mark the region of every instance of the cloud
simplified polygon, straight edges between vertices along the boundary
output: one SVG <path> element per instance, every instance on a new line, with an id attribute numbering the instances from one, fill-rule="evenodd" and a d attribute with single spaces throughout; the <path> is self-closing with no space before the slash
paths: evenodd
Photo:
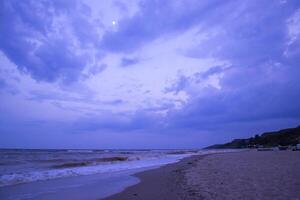
<path id="1" fill-rule="evenodd" d="M 139 5 L 139 11 L 132 17 L 123 19 L 119 22 L 119 26 L 117 30 L 109 30 L 104 33 L 100 46 L 104 49 L 113 52 L 130 52 L 135 51 L 140 47 L 153 40 L 166 34 L 175 34 L 186 30 L 194 25 L 202 22 L 203 18 L 213 10 L 219 8 L 223 1 L 218 0 L 206 1 L 197 1 L 193 0 L 189 1 L 159 1 L 155 0 L 153 1 L 141 1 Z"/>
<path id="2" fill-rule="evenodd" d="M 39 133 L 38 126 L 47 129 L 47 137 L 51 138 L 51 132 L 65 132 L 64 138 L 72 140 L 75 134 L 77 138 L 86 138 L 85 143 L 96 142 L 88 137 L 93 134 L 98 141 L 106 137 L 116 146 L 114 137 L 126 139 L 128 147 L 138 138 L 155 132 L 153 141 L 159 142 L 164 137 L 164 145 L 169 147 L 186 139 L 186 144 L 197 146 L 235 137 L 247 136 L 253 132 L 299 124 L 300 116 L 300 87 L 299 83 L 300 43 L 300 3 L 296 0 L 285 1 L 257 0 L 223 1 L 219 0 L 207 1 L 140 1 L 137 11 L 131 8 L 131 4 L 114 2 L 113 6 L 118 8 L 116 14 L 108 7 L 107 17 L 103 15 L 103 22 L 96 22 L 94 10 L 78 1 L 0 1 L 1 23 L 4 28 L 0 30 L 0 49 L 10 61 L 17 66 L 19 82 L 7 77 L 13 70 L 9 66 L 1 72 L 0 86 L 2 122 L 0 129 L 6 131 L 7 139 L 10 132 L 23 132 L 24 126 L 27 133 Z M 9 85 L 17 86 L 20 93 L 13 95 L 9 94 L 7 89 Z M 138 145 L 151 146 L 146 138 Z M 111 27 L 111 20 L 117 20 L 117 26 Z M 173 138 L 172 143 L 168 146 L 168 137 Z M 125 14 L 129 9 L 132 14 Z M 139 64 L 139 67 L 128 67 Z"/>
<path id="3" fill-rule="evenodd" d="M 181 91 L 185 89 L 186 89 L 186 88 L 190 83 L 190 78 L 182 75 L 181 74 L 178 78 L 178 80 L 173 84 L 169 87 L 165 88 L 164 92 L 168 93 L 171 92 L 175 92 L 175 94 L 177 94 Z"/>
<path id="4" fill-rule="evenodd" d="M 200 57 L 211 57 L 229 60 L 234 65 L 242 66 L 240 65 L 252 66 L 271 59 L 282 60 L 282 54 L 285 48 L 285 43 L 287 40 L 287 29 L 286 24 L 291 14 L 296 12 L 299 7 L 299 1 L 290 1 L 285 4 L 283 4 L 278 1 L 244 1 L 238 3 L 232 4 L 232 11 L 223 16 L 219 15 L 218 19 L 222 18 L 220 22 L 209 20 L 207 26 L 203 26 L 202 30 L 207 32 L 207 37 L 192 48 L 187 51 L 186 55 L 199 58 Z M 233 8 L 237 5 L 240 5 L 235 9 Z"/>
<path id="5" fill-rule="evenodd" d="M 200 59 L 210 57 L 225 60 L 231 65 L 213 67 L 205 72 L 197 73 L 190 77 L 180 77 L 176 84 L 166 92 L 185 91 L 190 97 L 189 102 L 180 110 L 170 112 L 168 116 L 169 129 L 210 130 L 212 134 L 229 131 L 237 132 L 241 130 L 242 124 L 269 123 L 280 120 L 284 123 L 292 120 L 300 122 L 300 106 L 296 102 L 300 101 L 300 89 L 297 74 L 300 74 L 299 61 L 300 50 L 299 45 L 300 38 L 298 34 L 292 34 L 292 43 L 289 31 L 289 26 L 299 27 L 298 13 L 300 5 L 295 1 L 290 1 L 285 4 L 273 1 L 270 7 L 269 1 L 259 1 L 259 3 L 252 1 L 247 1 L 217 22 L 202 30 L 206 33 L 206 38 L 193 46 L 185 55 Z M 218 74 L 219 89 L 205 83 L 210 77 Z M 229 125 L 237 126 L 236 130 Z M 211 19 L 207 20 L 212 23 Z"/>
<path id="6" fill-rule="evenodd" d="M 98 66 L 92 66 L 89 70 L 88 75 L 96 75 L 102 72 L 107 68 L 107 64 L 102 64 Z"/>
<path id="7" fill-rule="evenodd" d="M 300 105 L 296 102 L 300 101 L 300 87 L 298 83 L 298 74 L 300 74 L 299 66 L 289 65 L 285 63 L 281 64 L 274 62 L 264 62 L 254 67 L 232 67 L 223 71 L 223 75 L 220 79 L 220 89 L 209 86 L 195 90 L 188 90 L 192 83 L 191 79 L 185 84 L 184 91 L 189 92 L 193 97 L 190 101 L 182 110 L 171 112 L 169 116 L 170 127 L 184 128 L 188 127 L 194 130 L 202 130 L 217 129 L 217 131 L 223 131 L 228 124 L 235 124 L 239 127 L 239 124 L 250 123 L 268 122 L 270 120 L 282 120 L 282 122 L 292 120 L 300 120 Z M 200 85 L 203 80 L 201 76 L 196 76 L 199 77 Z M 236 131 L 240 130 L 237 127 Z"/>
<path id="8" fill-rule="evenodd" d="M 96 37 L 96 33 L 88 19 L 89 12 L 87 7 L 77 1 L 41 1 L 37 2 L 29 0 L 23 1 L 7 1 L 5 0 L 1 2 L 1 15 L 0 22 L 2 27 L 0 31 L 0 50 L 22 71 L 28 73 L 35 79 L 41 81 L 52 82 L 59 79 L 67 82 L 71 82 L 77 80 L 85 66 L 91 64 L 93 55 L 85 53 L 89 49 L 88 44 L 94 42 Z"/>
<path id="9" fill-rule="evenodd" d="M 121 66 L 124 67 L 128 67 L 128 66 L 137 64 L 139 61 L 139 59 L 137 58 L 122 58 L 121 62 Z"/>
<path id="10" fill-rule="evenodd" d="M 6 87 L 6 83 L 5 80 L 1 79 L 0 80 L 0 89 L 2 89 Z"/>
<path id="11" fill-rule="evenodd" d="M 158 121 L 156 120 L 155 115 L 145 112 L 140 111 L 135 113 L 122 113 L 114 114 L 110 112 L 104 112 L 101 114 L 89 116 L 80 119 L 76 121 L 73 125 L 73 131 L 83 132 L 100 131 L 112 131 L 116 132 L 135 131 L 148 131 L 155 128 L 158 125 Z"/>

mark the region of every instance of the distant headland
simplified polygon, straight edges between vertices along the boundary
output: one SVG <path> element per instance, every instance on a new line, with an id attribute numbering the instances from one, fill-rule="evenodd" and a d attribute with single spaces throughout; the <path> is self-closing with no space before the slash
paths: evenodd
<path id="1" fill-rule="evenodd" d="M 223 144 L 217 144 L 210 146 L 209 146 L 204 149 L 210 149 L 237 148 L 248 148 L 267 147 L 288 146 L 295 146 L 300 143 L 300 126 L 299 126 L 295 128 L 293 128 L 283 129 L 278 131 L 270 132 L 266 132 L 260 135 L 256 135 L 252 137 L 245 139 L 235 139 L 230 142 Z"/>

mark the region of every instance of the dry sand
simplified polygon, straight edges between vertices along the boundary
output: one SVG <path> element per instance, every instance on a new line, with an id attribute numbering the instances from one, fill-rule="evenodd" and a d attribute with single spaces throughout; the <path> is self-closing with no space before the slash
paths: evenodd
<path id="1" fill-rule="evenodd" d="M 141 183 L 130 187 L 122 192 L 107 198 L 111 200 L 125 200 L 129 199 L 154 200 L 200 199 L 232 200 L 239 199 L 272 200 L 300 200 L 300 152 L 284 151 L 260 152 L 254 150 L 244 152 L 216 154 L 207 156 L 196 156 L 184 159 L 176 164 L 171 164 L 158 169 L 150 170 L 135 175 L 141 179 Z"/>

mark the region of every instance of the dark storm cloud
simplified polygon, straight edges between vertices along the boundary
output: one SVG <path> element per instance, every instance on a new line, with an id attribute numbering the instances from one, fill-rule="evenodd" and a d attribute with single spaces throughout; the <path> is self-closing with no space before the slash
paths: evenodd
<path id="1" fill-rule="evenodd" d="M 21 71 L 29 73 L 34 79 L 51 82 L 60 79 L 67 82 L 76 80 L 79 76 L 81 71 L 89 62 L 89 56 L 84 54 L 78 55 L 74 49 L 75 47 L 71 38 L 66 38 L 63 34 L 62 30 L 55 27 L 55 16 L 65 15 L 70 16 L 75 32 L 74 36 L 85 42 L 93 40 L 95 36 L 94 32 L 91 26 L 85 18 L 88 14 L 88 8 L 80 4 L 76 1 L 32 1 L 28 0 L 22 1 L 17 1 L 13 0 L 9 1 L 3 0 L 0 4 L 0 10 L 1 14 L 0 21 L 1 26 L 0 35 L 0 48 L 4 53 Z M 77 7 L 81 8 L 80 12 L 74 18 L 72 16 Z M 51 36 L 57 31 L 61 32 L 57 37 Z"/>
<path id="2" fill-rule="evenodd" d="M 68 133 L 79 132 L 121 132 L 140 131 L 144 133 L 156 132 L 157 142 L 162 138 L 160 134 L 169 135 L 177 139 L 183 136 L 187 138 L 192 133 L 207 141 L 219 141 L 255 131 L 300 123 L 300 86 L 299 82 L 300 68 L 300 38 L 299 33 L 291 38 L 289 31 L 289 19 L 300 11 L 300 1 L 250 0 L 226 1 L 219 0 L 205 1 L 141 1 L 137 12 L 131 17 L 120 19 L 115 30 L 107 28 L 102 38 L 98 38 L 93 25 L 88 20 L 91 11 L 88 7 L 76 1 L 27 1 L 1 0 L 0 5 L 0 49 L 19 70 L 30 74 L 35 80 L 52 82 L 59 80 L 70 82 L 78 80 L 84 68 L 93 60 L 92 56 L 84 53 L 78 54 L 75 50 L 88 50 L 89 46 L 97 47 L 97 51 L 104 51 L 107 55 L 112 54 L 120 56 L 117 60 L 124 67 L 139 63 L 140 59 L 123 54 L 137 52 L 144 46 L 159 38 L 172 38 L 194 28 L 197 33 L 190 38 L 185 38 L 189 47 L 180 51 L 186 57 L 198 59 L 210 59 L 228 64 L 212 66 L 206 71 L 191 75 L 183 74 L 179 76 L 176 83 L 166 88 L 164 92 L 177 97 L 181 91 L 186 93 L 187 101 L 176 100 L 165 103 L 163 97 L 152 105 L 148 106 L 147 98 L 154 93 L 150 88 L 143 89 L 144 93 L 134 99 L 123 99 L 116 95 L 107 100 L 93 99 L 96 94 L 89 94 L 81 96 L 84 90 L 80 90 L 79 95 L 68 95 L 63 91 L 53 94 L 49 91 L 30 91 L 26 100 L 42 102 L 50 101 L 63 109 L 73 103 L 78 103 L 81 109 L 74 110 L 80 117 L 67 125 L 60 125 L 62 130 L 68 129 Z M 74 45 L 69 37 L 50 37 L 49 33 L 55 33 L 54 21 L 56 16 L 66 15 L 70 20 L 73 37 L 78 40 L 78 46 Z M 17 132 L 18 127 L 14 121 L 24 121 L 26 115 L 21 119 L 18 111 L 6 124 L 8 106 L 1 106 L 0 129 L 5 130 L 12 129 Z M 92 66 L 87 69 L 87 77 L 95 75 L 105 70 L 110 63 Z M 131 106 L 138 110 L 135 112 L 120 112 L 117 106 L 131 104 L 123 110 L 130 110 Z M 127 7 L 121 3 L 114 3 L 126 13 Z M 10 111 L 24 106 L 15 107 L 7 98 L 6 103 L 11 106 Z M 120 68 L 116 68 L 110 79 L 117 77 Z M 84 103 L 90 106 L 89 110 L 82 113 Z M 0 89 L 6 88 L 6 83 L 0 80 Z M 195 147 L 200 142 L 193 139 L 192 143 Z M 107 86 L 108 91 L 113 90 L 119 91 L 113 87 Z M 215 81 L 219 87 L 206 82 Z M 136 83 L 128 91 L 137 89 Z M 97 90 L 97 84 L 92 83 L 93 89 Z M 294 29 L 300 29 L 300 22 Z M 119 112 L 112 112 L 111 107 Z M 47 135 L 50 139 L 50 128 Z M 209 80 L 215 76 L 217 80 Z M 121 82 L 121 86 L 126 84 Z"/>
<path id="3" fill-rule="evenodd" d="M 159 1 L 155 0 L 153 1 L 141 1 L 139 5 L 139 10 L 133 17 L 121 20 L 119 23 L 118 31 L 107 31 L 104 35 L 101 43 L 101 47 L 106 50 L 113 52 L 128 52 L 137 50 L 138 48 L 160 36 L 167 34 L 171 35 L 180 32 L 184 31 L 196 24 L 200 23 L 206 15 L 210 15 L 212 10 L 216 10 L 223 4 L 221 0 L 203 1 L 168 1 Z"/>
<path id="4" fill-rule="evenodd" d="M 193 77 L 181 77 L 171 90 L 166 92 L 177 92 L 181 90 L 189 92 L 189 86 L 194 79 L 200 84 L 213 74 L 222 74 L 220 81 L 220 89 L 209 86 L 198 91 L 203 95 L 197 96 L 197 90 L 190 94 L 193 98 L 189 102 L 182 110 L 169 113 L 169 128 L 196 130 L 213 130 L 211 134 L 221 133 L 226 134 L 233 134 L 233 132 L 242 132 L 246 130 L 241 130 L 242 124 L 254 124 L 272 123 L 279 120 L 283 123 L 288 123 L 292 120 L 300 122 L 300 105 L 296 102 L 300 102 L 300 87 L 298 79 L 300 72 L 299 59 L 300 57 L 299 36 L 289 45 L 288 19 L 298 11 L 299 13 L 299 2 L 295 1 L 289 1 L 285 4 L 275 1 L 271 3 L 270 1 L 246 1 L 242 7 L 233 11 L 219 21 L 222 23 L 211 24 L 219 31 L 213 34 L 194 48 L 187 51 L 186 55 L 198 58 L 212 57 L 226 60 L 230 62 L 232 66 L 226 67 L 216 67 L 210 68 L 207 72 L 195 74 Z M 235 129 L 229 124 L 234 125 Z"/>

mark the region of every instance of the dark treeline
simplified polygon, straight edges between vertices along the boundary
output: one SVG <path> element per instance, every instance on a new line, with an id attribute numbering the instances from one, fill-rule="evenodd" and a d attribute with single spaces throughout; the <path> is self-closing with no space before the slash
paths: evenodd
<path id="1" fill-rule="evenodd" d="M 286 146 L 291 145 L 293 146 L 299 143 L 300 143 L 300 126 L 299 126 L 295 128 L 284 129 L 279 131 L 269 132 L 264 133 L 260 135 L 256 135 L 253 137 L 245 139 L 236 139 L 228 143 L 222 144 L 218 144 L 207 147 L 207 149 L 226 148 L 244 148 L 262 146 L 267 147 L 282 146 Z"/>

